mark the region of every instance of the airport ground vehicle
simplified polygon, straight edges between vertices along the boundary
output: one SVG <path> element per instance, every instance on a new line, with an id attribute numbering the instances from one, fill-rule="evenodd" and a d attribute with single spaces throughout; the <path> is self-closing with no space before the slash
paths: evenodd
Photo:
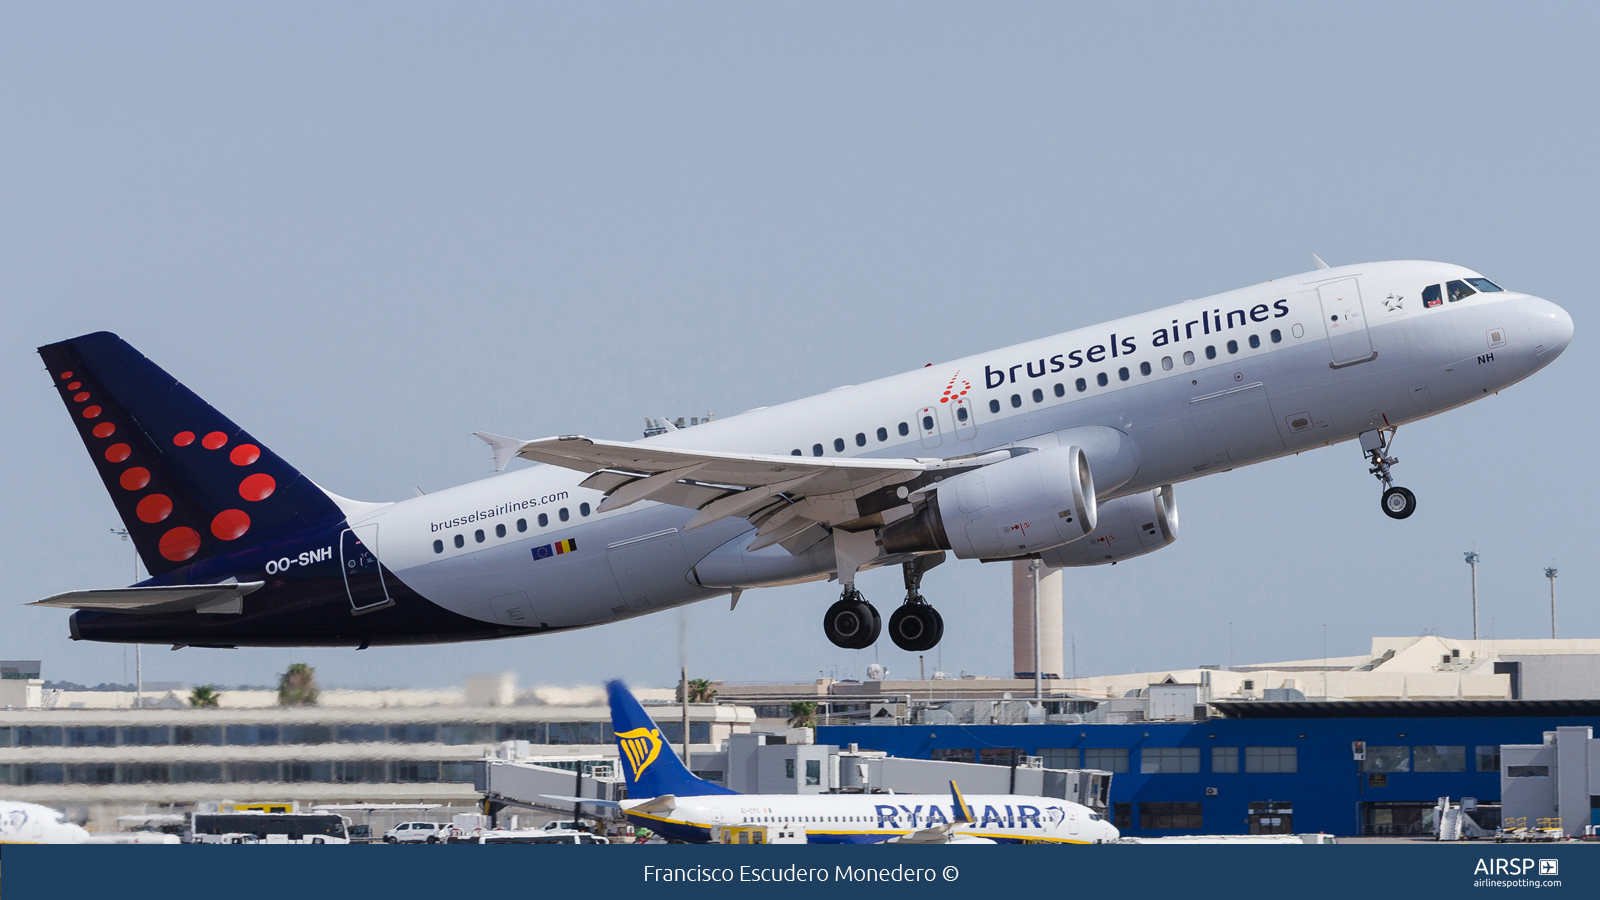
<path id="1" fill-rule="evenodd" d="M 347 821 L 342 815 L 325 813 L 285 813 L 233 812 L 229 813 L 193 813 L 186 842 L 214 844 L 275 843 L 308 844 L 349 844 Z"/>
<path id="2" fill-rule="evenodd" d="M 400 823 L 383 834 L 383 840 L 387 843 L 437 843 L 443 840 L 447 825 L 421 821 Z"/>

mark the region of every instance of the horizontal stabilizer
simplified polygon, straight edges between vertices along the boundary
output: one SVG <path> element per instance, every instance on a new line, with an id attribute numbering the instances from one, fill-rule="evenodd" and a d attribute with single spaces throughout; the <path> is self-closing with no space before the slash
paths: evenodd
<path id="1" fill-rule="evenodd" d="M 75 591 L 58 594 L 27 605 L 83 610 L 109 611 L 134 614 L 160 614 L 187 611 L 234 614 L 241 612 L 243 597 L 264 586 L 264 581 L 203 585 L 152 586 Z"/>

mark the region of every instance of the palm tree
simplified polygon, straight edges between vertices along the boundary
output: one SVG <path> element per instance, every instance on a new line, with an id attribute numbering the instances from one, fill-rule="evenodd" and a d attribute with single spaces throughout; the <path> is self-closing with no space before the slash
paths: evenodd
<path id="1" fill-rule="evenodd" d="M 815 727 L 817 704 L 811 701 L 797 701 L 789 703 L 790 715 L 788 723 L 791 727 L 798 728 Z"/>
<path id="2" fill-rule="evenodd" d="M 289 666 L 288 670 L 281 676 L 278 689 L 278 704 L 284 706 L 304 706 L 315 705 L 320 692 L 316 686 L 314 669 L 303 663 L 296 663 Z"/>
<path id="3" fill-rule="evenodd" d="M 713 702 L 718 692 L 713 686 L 713 682 L 707 679 L 691 679 L 689 683 L 689 703 L 709 703 Z"/>
<path id="4" fill-rule="evenodd" d="M 202 685 L 193 689 L 189 699 L 191 706 L 195 708 L 219 708 L 221 694 L 212 685 Z"/>

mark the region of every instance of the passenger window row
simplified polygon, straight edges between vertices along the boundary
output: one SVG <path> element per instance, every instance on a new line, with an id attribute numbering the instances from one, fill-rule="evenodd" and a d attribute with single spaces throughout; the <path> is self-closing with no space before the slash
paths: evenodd
<path id="1" fill-rule="evenodd" d="M 1109 385 L 1110 377 L 1107 372 L 1099 372 L 1095 377 L 1095 383 L 1101 388 Z M 1125 382 L 1132 379 L 1130 367 L 1122 367 L 1117 370 L 1117 380 Z M 1238 340 L 1229 339 L 1226 343 L 1226 352 L 1231 355 L 1241 352 Z M 1138 369 L 1141 376 L 1150 376 L 1154 370 L 1152 364 L 1148 361 L 1139 363 Z M 1079 377 L 1073 382 L 1077 392 L 1086 392 L 1089 388 L 1087 378 Z M 1246 339 L 1250 349 L 1259 349 L 1262 343 L 1260 335 L 1252 334 Z M 1165 356 L 1159 361 L 1163 372 L 1172 370 L 1175 364 L 1172 357 Z M 1034 403 L 1043 403 L 1046 395 L 1042 389 L 1034 388 L 1030 394 Z M 1219 349 L 1214 345 L 1209 345 L 1203 350 L 1207 359 L 1217 359 Z M 1020 408 L 1023 404 L 1022 394 L 1011 394 L 1009 401 L 1012 408 Z M 1270 331 L 1269 338 L 1272 343 L 1281 343 L 1283 339 L 1282 331 L 1275 328 Z M 1182 356 L 1184 365 L 1195 365 L 1196 357 L 1193 351 L 1185 351 Z M 1054 397 L 1064 397 L 1067 391 L 1063 383 L 1056 383 L 1053 388 Z M 991 398 L 989 405 L 991 413 L 999 413 L 1002 409 L 1001 400 Z"/>
<path id="2" fill-rule="evenodd" d="M 508 530 L 505 523 L 494 525 L 494 534 L 496 538 L 507 538 Z M 474 542 L 480 544 L 486 542 L 487 536 L 484 529 L 476 529 L 473 533 Z M 453 545 L 459 549 L 465 547 L 466 539 L 464 534 L 458 533 L 453 536 Z M 579 516 L 588 517 L 592 511 L 591 504 L 584 502 L 579 504 Z M 541 512 L 537 517 L 538 528 L 545 528 L 549 526 L 549 515 Z M 519 518 L 515 524 L 516 531 L 520 533 L 528 531 L 528 521 L 524 518 Z M 568 507 L 561 507 L 557 514 L 559 521 L 566 522 L 571 518 Z M 433 549 L 436 554 L 442 554 L 445 549 L 444 541 L 436 539 L 433 543 Z"/>
<path id="3" fill-rule="evenodd" d="M 866 432 L 857 432 L 853 439 L 855 447 L 866 447 L 868 443 L 868 436 Z M 889 432 L 887 428 L 879 427 L 874 434 L 878 443 L 883 443 L 889 441 Z M 842 453 L 846 450 L 846 442 L 844 438 L 835 438 L 832 443 L 835 452 Z M 825 453 L 824 445 L 820 442 L 812 445 L 811 452 L 813 456 L 820 457 Z M 897 433 L 903 437 L 909 435 L 910 427 L 908 422 L 900 422 L 897 427 Z M 790 451 L 792 456 L 804 456 L 803 451 L 797 448 Z M 931 417 L 927 417 L 924 428 L 932 429 Z M 961 419 L 966 421 L 965 412 L 963 408 Z"/>
<path id="4" fill-rule="evenodd" d="M 965 405 L 957 405 L 955 411 L 958 427 L 970 422 L 970 413 Z M 866 447 L 869 442 L 867 432 L 857 432 L 853 439 L 855 447 Z M 848 445 L 843 437 L 832 439 L 832 449 L 837 453 L 844 453 Z M 1046 396 L 1042 387 L 1031 390 L 1031 400 L 1037 404 L 1044 403 Z M 1250 349 L 1259 349 L 1263 343 L 1259 334 L 1250 334 L 1246 340 Z M 1024 402 L 1022 394 L 1016 392 L 1008 397 L 1011 408 L 1021 408 Z M 1138 369 L 1140 376 L 1151 376 L 1154 370 L 1152 364 L 1148 361 L 1139 363 Z M 1230 339 L 1225 344 L 1226 352 L 1232 356 L 1241 350 L 1238 340 Z M 1130 367 L 1120 367 L 1116 374 L 1119 381 L 1126 382 L 1132 379 Z M 1283 339 L 1282 331 L 1274 327 L 1267 336 L 1272 344 L 1281 343 Z M 811 455 L 817 457 L 825 456 L 826 446 L 821 442 L 811 445 Z M 1109 386 L 1110 377 L 1107 372 L 1100 372 L 1095 377 L 1096 384 L 1101 387 Z M 1066 397 L 1067 389 L 1063 383 L 1056 383 L 1051 390 L 1056 398 Z M 1165 356 L 1159 361 L 1163 371 L 1171 371 L 1175 364 L 1172 356 Z M 999 414 L 1003 409 L 1001 399 L 991 399 L 988 406 L 992 414 Z M 921 425 L 925 432 L 933 432 L 935 424 L 931 416 L 924 415 Z M 876 431 L 876 439 L 880 444 L 889 440 L 889 431 L 880 426 Z M 1185 365 L 1195 365 L 1196 359 L 1194 351 L 1185 351 L 1181 358 Z M 1209 344 L 1204 351 L 1206 358 L 1213 361 L 1218 355 L 1218 347 Z M 1088 388 L 1087 380 L 1081 376 L 1074 383 L 1077 392 L 1086 392 Z M 901 421 L 896 429 L 901 437 L 909 436 L 909 424 Z M 804 456 L 802 449 L 796 448 L 790 451 L 792 456 Z"/>

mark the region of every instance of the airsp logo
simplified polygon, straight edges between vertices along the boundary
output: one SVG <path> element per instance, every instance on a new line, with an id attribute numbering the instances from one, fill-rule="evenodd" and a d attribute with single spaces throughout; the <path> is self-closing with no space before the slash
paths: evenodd
<path id="1" fill-rule="evenodd" d="M 1556 859 L 1540 859 L 1538 862 L 1538 871 L 1540 876 L 1555 876 L 1559 874 L 1559 861 Z"/>

